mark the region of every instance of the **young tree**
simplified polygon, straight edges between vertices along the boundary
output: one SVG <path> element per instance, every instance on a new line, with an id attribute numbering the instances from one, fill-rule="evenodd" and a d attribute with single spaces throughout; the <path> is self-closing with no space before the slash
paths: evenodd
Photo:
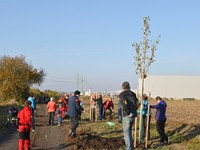
<path id="1" fill-rule="evenodd" d="M 135 49 L 136 53 L 135 57 L 136 73 L 136 74 L 140 74 L 140 78 L 142 79 L 142 90 L 141 97 L 144 93 L 144 80 L 147 76 L 148 71 L 151 65 L 155 60 L 154 59 L 154 55 L 156 48 L 157 50 L 157 45 L 159 42 L 160 37 L 159 35 L 157 39 L 153 44 L 152 40 L 149 39 L 150 34 L 151 34 L 149 22 L 150 20 L 149 16 L 145 16 L 147 17 L 144 17 L 144 21 L 143 38 L 143 42 L 135 43 L 132 45 Z M 141 144 L 142 140 L 142 124 L 143 122 L 142 117 L 142 113 L 143 101 L 141 100 L 140 116 L 139 135 L 139 141 Z"/>
<path id="2" fill-rule="evenodd" d="M 42 69 L 38 70 L 33 67 L 32 65 L 27 63 L 24 56 L 18 56 L 12 57 L 8 56 L 4 56 L 0 58 L 0 90 L 5 98 L 14 98 L 17 100 L 21 100 L 27 98 L 29 89 L 31 85 L 36 84 L 40 84 L 43 82 L 45 74 L 43 70 Z"/>
<path id="3" fill-rule="evenodd" d="M 136 74 L 140 74 L 140 78 L 142 79 L 142 94 L 143 96 L 144 88 L 144 80 L 147 76 L 147 74 L 151 65 L 155 60 L 154 59 L 154 55 L 156 48 L 157 50 L 157 45 L 159 42 L 160 37 L 159 35 L 157 39 L 153 44 L 152 40 L 149 39 L 150 34 L 151 34 L 149 22 L 150 20 L 149 16 L 145 16 L 147 17 L 144 17 L 144 21 L 143 38 L 143 42 L 134 43 L 132 46 L 135 48 L 136 53 L 135 60 L 136 70 Z"/>

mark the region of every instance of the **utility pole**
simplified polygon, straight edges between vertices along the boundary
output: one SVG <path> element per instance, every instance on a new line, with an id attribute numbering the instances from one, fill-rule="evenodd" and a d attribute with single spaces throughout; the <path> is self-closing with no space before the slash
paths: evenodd
<path id="1" fill-rule="evenodd" d="M 77 90 L 79 90 L 79 74 L 77 72 Z"/>
<path id="2" fill-rule="evenodd" d="M 81 92 L 83 92 L 83 83 L 84 81 L 82 76 L 81 83 Z"/>

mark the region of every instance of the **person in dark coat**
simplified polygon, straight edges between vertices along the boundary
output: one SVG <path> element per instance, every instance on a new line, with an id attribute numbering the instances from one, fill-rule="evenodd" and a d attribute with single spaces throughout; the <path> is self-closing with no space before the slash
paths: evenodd
<path id="1" fill-rule="evenodd" d="M 135 93 L 130 90 L 130 86 L 129 82 L 125 81 L 122 85 L 122 87 L 123 91 L 121 92 L 119 96 L 122 109 L 122 113 L 123 117 L 122 119 L 123 127 L 124 138 L 126 147 L 126 150 L 133 150 L 133 143 L 132 130 L 132 126 L 133 126 L 135 121 L 135 117 L 137 117 L 137 111 L 139 104 L 138 105 L 138 100 Z M 136 140 L 135 138 L 134 140 Z"/>
<path id="2" fill-rule="evenodd" d="M 80 96 L 80 91 L 75 91 L 73 96 L 70 97 L 68 103 L 68 114 L 70 118 L 70 130 L 68 134 L 69 137 L 75 137 L 76 135 L 76 129 L 78 126 L 80 118 L 83 108 L 81 107 L 79 98 Z"/>
<path id="3" fill-rule="evenodd" d="M 100 97 L 96 99 L 94 97 L 93 100 L 97 102 L 99 112 L 98 116 L 99 118 L 97 119 L 102 120 L 103 119 L 102 114 L 103 116 L 103 103 L 102 96 L 100 93 Z"/>

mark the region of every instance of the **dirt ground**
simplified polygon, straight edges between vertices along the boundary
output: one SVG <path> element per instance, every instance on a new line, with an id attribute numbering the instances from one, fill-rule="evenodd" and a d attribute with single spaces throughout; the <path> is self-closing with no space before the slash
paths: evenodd
<path id="1" fill-rule="evenodd" d="M 46 106 L 47 105 L 42 104 L 37 106 L 36 128 L 35 132 L 31 132 L 31 149 L 38 150 L 60 150 L 65 149 L 71 145 L 68 144 L 67 146 L 65 139 L 65 132 L 62 131 L 63 127 L 58 127 L 55 119 L 55 125 L 53 126 L 47 126 L 47 115 L 45 110 Z M 16 128 L 14 127 L 10 127 L 6 129 L 2 129 L 4 130 L 0 132 L 0 150 L 17 150 L 18 148 L 18 133 Z"/>
<path id="2" fill-rule="evenodd" d="M 53 126 L 47 126 L 48 118 L 46 110 L 46 105 L 39 105 L 38 107 L 36 119 L 36 128 L 35 132 L 32 132 L 31 137 L 31 141 L 32 149 L 37 150 L 61 150 L 66 149 L 69 145 L 66 144 L 65 139 L 65 132 L 62 131 L 62 127 L 57 126 L 57 118 L 55 115 L 55 125 Z"/>
<path id="3" fill-rule="evenodd" d="M 31 149 L 36 150 L 62 150 L 83 149 L 95 149 L 99 150 L 104 149 L 117 149 L 123 145 L 124 145 L 124 140 L 120 138 L 110 138 L 110 139 L 102 137 L 94 132 L 92 132 L 89 130 L 78 130 L 77 133 L 78 134 L 77 138 L 70 138 L 66 136 L 69 130 L 70 125 L 69 124 L 69 119 L 65 119 L 62 125 L 63 126 L 57 126 L 57 120 L 55 116 L 55 125 L 53 126 L 48 126 L 47 123 L 48 118 L 47 117 L 46 110 L 45 112 L 46 105 L 42 104 L 41 104 L 37 106 L 36 127 L 36 128 L 35 132 L 31 132 Z M 10 127 L 0 132 L 0 150 L 17 150 L 18 148 L 18 134 L 17 129 L 13 127 Z M 82 120 L 82 126 L 85 122 L 86 124 L 90 122 L 87 118 Z"/>
<path id="4" fill-rule="evenodd" d="M 4 129 L 0 131 L 0 150 L 18 150 L 18 133 L 16 128 L 12 127 L 8 128 L 10 129 Z"/>

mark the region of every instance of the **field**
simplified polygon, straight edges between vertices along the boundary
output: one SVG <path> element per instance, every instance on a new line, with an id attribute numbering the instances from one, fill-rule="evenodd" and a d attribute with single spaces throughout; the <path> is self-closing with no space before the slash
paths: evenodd
<path id="1" fill-rule="evenodd" d="M 167 110 L 167 115 L 166 132 L 170 139 L 170 145 L 159 146 L 159 137 L 157 132 L 155 128 L 155 119 L 156 118 L 152 117 L 151 124 L 151 138 L 148 143 L 148 148 L 153 149 L 199 149 L 200 145 L 200 105 L 200 101 L 196 100 L 197 101 L 190 101 L 175 100 L 171 101 L 166 101 L 168 105 Z M 86 113 L 82 115 L 82 120 L 78 128 L 79 139 L 78 137 L 75 142 L 78 149 L 82 148 L 85 149 L 97 149 L 98 146 L 101 149 L 124 149 L 123 135 L 122 128 L 122 124 L 118 123 L 117 116 L 117 102 L 115 102 L 115 107 L 114 114 L 111 120 L 109 119 L 103 121 L 91 122 L 89 120 L 89 105 L 86 105 Z M 111 127 L 105 122 L 110 121 L 116 124 L 112 127 Z M 138 149 L 144 148 L 144 143 L 140 145 L 137 145 Z M 151 99 L 150 103 L 153 104 L 157 103 Z M 155 114 L 155 110 L 153 110 L 153 117 Z M 106 140 L 108 144 L 110 145 L 106 144 Z"/>

